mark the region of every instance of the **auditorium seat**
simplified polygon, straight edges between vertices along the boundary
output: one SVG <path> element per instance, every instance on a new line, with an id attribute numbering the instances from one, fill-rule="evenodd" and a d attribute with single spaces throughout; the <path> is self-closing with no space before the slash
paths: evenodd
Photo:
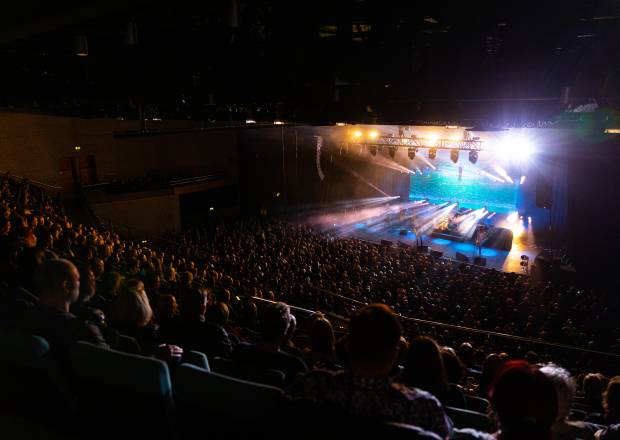
<path id="1" fill-rule="evenodd" d="M 189 364 L 183 364 L 176 370 L 175 383 L 175 399 L 178 417 L 180 438 L 194 438 L 201 433 L 218 438 L 219 434 L 232 438 L 243 437 L 268 437 L 281 418 L 279 409 L 283 401 L 284 393 L 278 388 L 253 382 L 241 380 L 205 370 Z"/>
<path id="2" fill-rule="evenodd" d="M 491 418 L 484 414 L 477 412 L 464 409 L 449 407 L 445 407 L 446 412 L 453 422 L 456 428 L 471 428 L 485 432 L 494 432 L 494 424 Z"/>
<path id="3" fill-rule="evenodd" d="M 80 407 L 78 417 L 81 434 L 91 437 L 106 439 L 121 437 L 126 438 L 139 438 L 168 439 L 173 438 L 173 405 L 171 381 L 167 364 L 159 359 L 129 354 L 100 347 L 84 342 L 77 342 L 72 349 L 71 362 L 76 378 Z"/>
<path id="4" fill-rule="evenodd" d="M 15 411 L 19 414 L 28 418 L 35 418 L 46 423 L 54 421 L 59 414 L 57 411 L 71 413 L 72 400 L 67 388 L 63 386 L 64 382 L 57 364 L 49 355 L 49 343 L 44 339 L 36 335 L 6 332 L 2 331 L 0 335 L 0 394 L 0 409 Z"/>
<path id="5" fill-rule="evenodd" d="M 212 361 L 212 371 L 221 374 L 243 380 L 246 380 L 276 387 L 283 388 L 285 381 L 285 374 L 279 370 L 271 369 L 264 369 L 251 366 L 229 359 L 219 357 L 215 357 Z"/>
<path id="6" fill-rule="evenodd" d="M 486 414 L 489 407 L 489 400 L 479 397 L 469 395 L 465 395 L 465 399 L 467 404 L 467 408 L 466 409 L 484 414 Z"/>

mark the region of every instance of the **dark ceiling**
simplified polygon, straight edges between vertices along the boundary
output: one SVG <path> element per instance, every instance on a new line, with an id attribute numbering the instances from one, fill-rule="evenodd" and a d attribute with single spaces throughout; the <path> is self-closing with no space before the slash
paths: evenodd
<path id="1" fill-rule="evenodd" d="M 620 2 L 614 1 L 446 1 L 334 0 L 276 1 L 228 0 L 167 2 L 142 0 L 24 1 L 12 5 L 0 15 L 0 50 L 2 58 L 0 73 L 0 106 L 59 114 L 136 118 L 189 118 L 199 120 L 274 120 L 322 122 L 349 121 L 402 123 L 423 120 L 471 120 L 513 124 L 548 120 L 571 107 L 593 102 L 600 108 L 617 108 L 620 101 Z M 76 57 L 76 36 L 87 37 L 88 56 Z"/>

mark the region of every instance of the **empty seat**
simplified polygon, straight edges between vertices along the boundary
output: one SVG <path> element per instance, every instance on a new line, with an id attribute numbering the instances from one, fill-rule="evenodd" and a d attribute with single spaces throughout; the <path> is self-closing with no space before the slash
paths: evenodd
<path id="1" fill-rule="evenodd" d="M 283 391 L 274 387 L 238 379 L 215 373 L 187 364 L 183 364 L 176 370 L 175 396 L 180 432 L 183 438 L 195 437 L 197 433 L 204 432 L 205 435 L 226 434 L 232 438 L 249 435 L 261 437 L 261 433 L 266 435 L 280 418 L 279 408 L 283 399 Z"/>
<path id="2" fill-rule="evenodd" d="M 166 363 L 156 359 L 103 348 L 84 342 L 79 342 L 72 347 L 71 358 L 72 366 L 76 376 L 80 402 L 79 420 L 82 434 L 107 439 L 116 437 L 168 439 L 173 437 L 174 422 L 173 415 L 173 404 L 170 375 Z"/>

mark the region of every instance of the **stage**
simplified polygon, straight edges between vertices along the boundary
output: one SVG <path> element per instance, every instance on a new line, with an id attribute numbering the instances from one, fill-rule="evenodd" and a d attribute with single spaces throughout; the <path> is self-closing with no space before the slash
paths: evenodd
<path id="1" fill-rule="evenodd" d="M 528 255 L 532 264 L 536 256 L 543 250 L 536 246 L 527 243 L 521 237 L 514 239 L 510 252 L 486 247 L 482 247 L 481 256 L 486 259 L 486 267 L 508 272 L 523 273 L 523 269 L 520 264 L 522 255 Z M 406 235 L 400 235 L 401 228 L 389 227 L 369 227 L 363 224 L 358 224 L 354 230 L 347 235 L 356 238 L 379 243 L 383 240 L 393 241 L 393 246 L 397 247 L 399 242 L 403 243 L 414 248 L 416 247 L 416 236 L 409 229 Z M 466 255 L 472 264 L 478 253 L 478 249 L 473 243 L 423 236 L 422 238 L 423 244 L 429 247 L 429 251 L 432 249 L 443 253 L 443 257 L 455 260 L 457 252 Z"/>

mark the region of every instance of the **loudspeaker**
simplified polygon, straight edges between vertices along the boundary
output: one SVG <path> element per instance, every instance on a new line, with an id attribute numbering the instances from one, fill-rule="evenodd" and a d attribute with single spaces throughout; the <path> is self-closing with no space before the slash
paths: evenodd
<path id="1" fill-rule="evenodd" d="M 443 256 L 443 252 L 430 249 L 430 254 L 433 258 L 434 257 L 438 258 Z"/>
<path id="2" fill-rule="evenodd" d="M 486 258 L 478 256 L 474 258 L 474 264 L 480 266 L 486 266 Z"/>
<path id="3" fill-rule="evenodd" d="M 424 253 L 424 254 L 428 253 L 429 247 L 425 245 L 422 245 L 417 247 L 417 251 L 420 253 Z"/>
<path id="4" fill-rule="evenodd" d="M 539 175 L 537 180 L 536 187 L 536 207 L 541 208 L 546 208 L 550 209 L 552 207 L 553 199 L 553 190 L 552 185 L 548 178 L 541 175 Z"/>
<path id="5" fill-rule="evenodd" d="M 399 235 L 403 236 L 407 235 L 407 231 L 406 229 L 402 229 L 399 231 Z"/>
<path id="6" fill-rule="evenodd" d="M 388 240 L 381 240 L 381 245 L 387 247 L 391 247 L 393 244 L 393 242 Z"/>
<path id="7" fill-rule="evenodd" d="M 459 261 L 469 263 L 469 258 L 465 255 L 459 252 L 457 252 L 456 255 L 456 260 Z"/>

